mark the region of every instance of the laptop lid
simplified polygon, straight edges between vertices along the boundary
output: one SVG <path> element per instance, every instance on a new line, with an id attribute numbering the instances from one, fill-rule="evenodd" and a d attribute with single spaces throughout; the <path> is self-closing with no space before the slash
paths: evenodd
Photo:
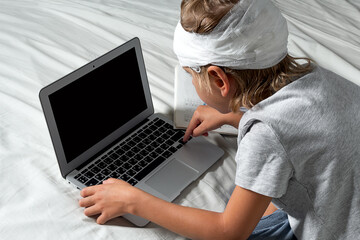
<path id="1" fill-rule="evenodd" d="M 39 96 L 51 137 L 61 173 L 64 178 L 73 170 L 89 160 L 117 140 L 125 136 L 128 131 L 142 122 L 154 112 L 146 71 L 139 39 L 135 38 L 131 40 L 45 87 L 40 91 Z"/>

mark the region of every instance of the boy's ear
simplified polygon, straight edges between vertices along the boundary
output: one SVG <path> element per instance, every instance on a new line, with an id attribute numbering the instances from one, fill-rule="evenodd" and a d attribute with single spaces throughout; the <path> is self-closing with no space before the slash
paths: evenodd
<path id="1" fill-rule="evenodd" d="M 230 90 L 230 82 L 228 77 L 226 74 L 220 67 L 216 66 L 212 66 L 208 67 L 207 71 L 212 82 L 215 87 L 218 88 L 221 93 L 222 96 L 225 97 L 229 94 Z"/>

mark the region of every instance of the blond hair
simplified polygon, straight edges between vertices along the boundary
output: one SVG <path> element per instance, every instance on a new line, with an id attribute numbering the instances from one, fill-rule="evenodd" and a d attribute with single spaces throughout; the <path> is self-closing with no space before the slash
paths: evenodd
<path id="1" fill-rule="evenodd" d="M 228 76 L 234 79 L 236 91 L 230 103 L 230 107 L 232 111 L 237 112 L 241 106 L 248 108 L 252 107 L 261 101 L 269 97 L 279 90 L 299 77 L 311 71 L 313 68 L 311 64 L 312 60 L 308 58 L 294 58 L 287 54 L 284 59 L 274 66 L 264 69 L 256 69 L 236 70 L 225 67 L 220 67 Z M 239 0 L 183 0 L 181 4 L 181 25 L 186 31 L 201 34 L 206 34 L 211 32 L 219 22 Z M 202 66 L 199 75 L 193 71 L 193 75 L 199 80 L 200 87 L 205 88 L 210 92 L 210 82 L 207 70 L 210 65 Z M 303 65 L 298 63 L 296 60 L 305 60 L 307 63 Z"/>

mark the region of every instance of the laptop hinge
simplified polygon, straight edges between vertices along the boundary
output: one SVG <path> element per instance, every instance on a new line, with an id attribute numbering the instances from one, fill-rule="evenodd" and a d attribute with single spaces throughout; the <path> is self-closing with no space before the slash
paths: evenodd
<path id="1" fill-rule="evenodd" d="M 147 117 L 146 119 L 142 121 L 138 124 L 129 130 L 124 134 L 115 140 L 107 146 L 102 150 L 86 161 L 80 165 L 76 168 L 75 169 L 79 171 L 81 169 L 85 166 L 90 162 L 95 159 L 101 155 L 105 152 L 109 150 L 114 144 L 120 141 L 125 138 L 132 133 L 142 125 L 149 121 L 149 120 Z"/>

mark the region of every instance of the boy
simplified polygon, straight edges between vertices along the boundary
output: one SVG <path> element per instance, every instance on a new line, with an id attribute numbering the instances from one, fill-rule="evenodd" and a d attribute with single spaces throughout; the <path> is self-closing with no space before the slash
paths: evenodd
<path id="1" fill-rule="evenodd" d="M 208 105 L 199 107 L 195 113 L 184 136 L 185 141 L 191 135 L 198 136 L 227 123 L 239 128 L 236 178 L 236 186 L 224 212 L 219 213 L 180 206 L 160 200 L 119 180 L 109 179 L 104 184 L 83 189 L 80 194 L 84 197 L 79 203 L 84 209 L 87 216 L 101 214 L 96 221 L 101 224 L 114 217 L 129 213 L 141 216 L 182 235 L 196 239 L 293 239 L 295 234 L 298 239 L 356 239 L 360 233 L 360 175 L 359 171 L 360 129 L 360 88 L 336 75 L 310 63 L 301 65 L 287 54 L 287 23 L 278 10 L 267 0 L 235 0 L 231 1 L 213 0 L 184 0 L 181 5 L 181 20 L 176 29 L 174 39 L 174 49 L 183 68 L 193 76 L 193 83 L 199 96 Z M 244 113 L 238 111 L 241 107 L 249 109 Z M 285 212 L 276 210 L 271 201 Z"/>

